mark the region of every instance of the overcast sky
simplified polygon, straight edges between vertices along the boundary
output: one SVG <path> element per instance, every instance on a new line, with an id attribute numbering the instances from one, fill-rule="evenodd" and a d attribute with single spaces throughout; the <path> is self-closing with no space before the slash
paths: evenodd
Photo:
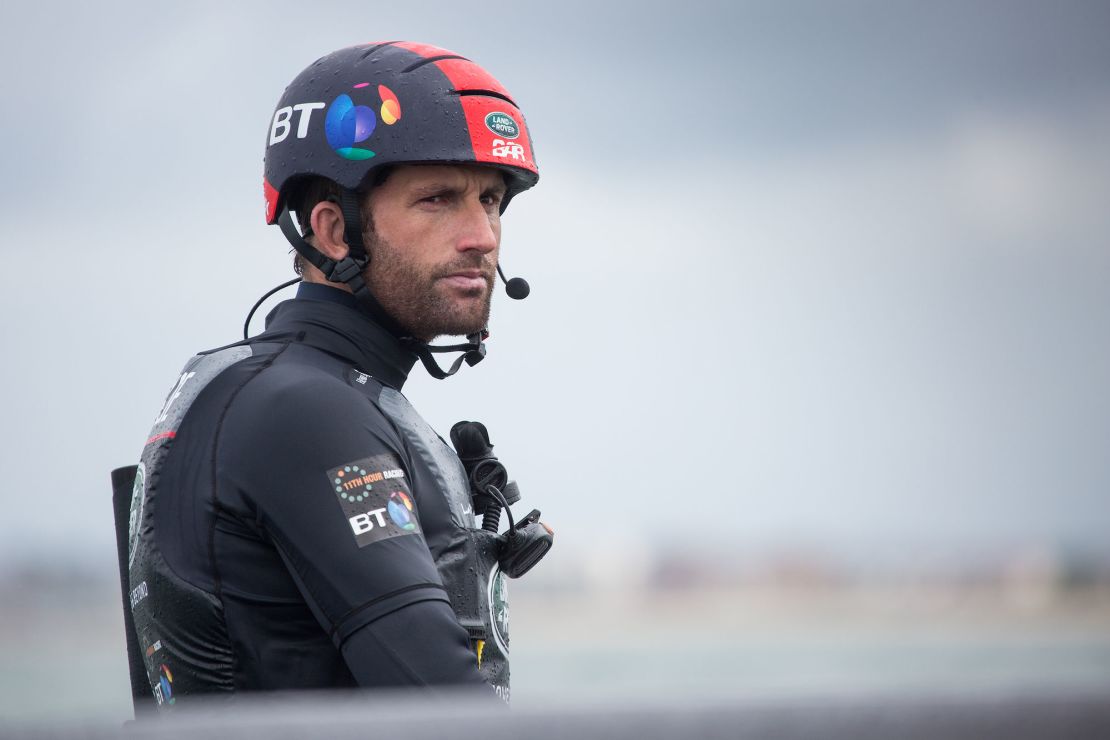
<path id="1" fill-rule="evenodd" d="M 261 156 L 272 109 L 287 82 L 322 53 L 354 43 L 407 37 L 452 49 L 488 67 L 519 100 L 532 130 L 542 181 L 506 214 L 502 255 L 507 274 L 527 276 L 534 294 L 522 303 L 496 299 L 488 361 L 441 383 L 416 370 L 405 394 L 443 434 L 458 418 L 482 419 L 530 506 L 542 508 L 569 553 L 619 543 L 824 548 L 839 552 L 1103 545 L 1110 516 L 1110 9 L 1105 3 L 472 3 L 291 3 L 33 3 L 2 11 L 0 54 L 7 72 L 0 101 L 3 249 L 8 278 L 2 294 L 4 361 L 0 367 L 0 547 L 7 557 L 74 557 L 113 568 L 108 472 L 135 459 L 177 371 L 193 352 L 233 341 L 254 298 L 291 275 L 286 244 L 262 219 Z"/>

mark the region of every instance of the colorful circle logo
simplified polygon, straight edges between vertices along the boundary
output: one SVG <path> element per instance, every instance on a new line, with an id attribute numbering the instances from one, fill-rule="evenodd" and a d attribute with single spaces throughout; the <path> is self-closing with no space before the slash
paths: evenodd
<path id="1" fill-rule="evenodd" d="M 171 704 L 175 704 L 175 698 L 173 695 L 173 674 L 167 665 L 161 663 L 159 673 L 160 703 Z"/>
<path id="2" fill-rule="evenodd" d="M 369 148 L 354 146 L 370 139 L 377 125 L 377 117 L 373 108 L 363 105 L 357 105 L 349 94 L 340 94 L 329 106 L 325 120 L 325 135 L 330 146 L 341 156 L 349 160 L 368 160 L 377 154 Z M 393 125 L 401 119 L 401 106 L 395 94 L 386 86 L 378 85 L 378 93 L 381 100 L 380 111 L 382 122 L 388 125 Z M 353 85 L 353 90 L 361 90 L 369 86 L 369 81 Z"/>
<path id="3" fill-rule="evenodd" d="M 368 498 L 373 485 L 365 481 L 367 470 L 357 466 L 345 466 L 337 472 L 333 481 L 336 491 L 342 500 L 356 503 L 360 503 Z"/>
<path id="4" fill-rule="evenodd" d="M 404 492 L 396 491 L 390 495 L 390 499 L 387 505 L 387 510 L 390 517 L 397 526 L 406 531 L 412 531 L 416 529 L 416 524 L 413 512 L 414 508 L 411 500 Z"/>

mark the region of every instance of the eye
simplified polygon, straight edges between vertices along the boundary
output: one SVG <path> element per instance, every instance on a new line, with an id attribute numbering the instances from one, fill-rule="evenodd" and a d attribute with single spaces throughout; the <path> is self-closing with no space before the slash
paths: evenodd
<path id="1" fill-rule="evenodd" d="M 481 202 L 486 205 L 491 206 L 500 206 L 505 194 L 504 191 L 499 190 L 497 191 L 488 191 L 481 196 Z"/>
<path id="2" fill-rule="evenodd" d="M 441 192 L 439 193 L 433 193 L 419 198 L 418 202 L 422 204 L 435 205 L 443 204 L 447 199 L 447 195 Z"/>

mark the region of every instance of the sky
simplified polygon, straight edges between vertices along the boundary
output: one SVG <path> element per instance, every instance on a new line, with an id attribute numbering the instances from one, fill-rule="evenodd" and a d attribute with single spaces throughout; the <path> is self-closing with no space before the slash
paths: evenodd
<path id="1" fill-rule="evenodd" d="M 530 507 L 541 508 L 568 555 L 640 548 L 805 549 L 845 554 L 975 552 L 1017 548 L 1103 548 L 1110 507 L 1110 78 L 1110 6 L 1099 2 L 589 3 L 106 3 L 76 7 L 38 3 L 3 10 L 0 55 L 8 72 L 0 102 L 4 285 L 0 398 L 0 550 L 9 562 L 76 562 L 111 573 L 114 564 L 108 471 L 134 462 L 179 369 L 194 352 L 236 340 L 253 300 L 292 274 L 284 240 L 262 221 L 261 156 L 270 118 L 285 84 L 321 54 L 351 44 L 404 37 L 452 49 L 484 65 L 515 95 L 529 121 L 541 174 L 539 186 L 515 199 L 504 220 L 502 264 L 533 285 L 526 302 L 495 298 L 488 360 L 442 383 L 414 371 L 405 394 L 442 434 L 459 418 L 482 420 Z"/>

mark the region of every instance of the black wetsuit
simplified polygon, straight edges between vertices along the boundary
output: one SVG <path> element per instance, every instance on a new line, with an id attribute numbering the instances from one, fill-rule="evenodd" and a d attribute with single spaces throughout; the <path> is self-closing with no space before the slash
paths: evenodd
<path id="1" fill-rule="evenodd" d="M 266 332 L 245 342 L 198 355 L 188 363 L 159 416 L 144 449 L 132 500 L 129 552 L 130 601 L 140 648 L 155 697 L 163 707 L 195 693 L 349 686 L 471 685 L 508 699 L 507 607 L 492 536 L 475 527 L 468 486 L 458 458 L 399 393 L 416 357 L 359 310 L 351 295 L 325 286 L 302 284 L 297 299 L 280 304 L 268 318 Z"/>

